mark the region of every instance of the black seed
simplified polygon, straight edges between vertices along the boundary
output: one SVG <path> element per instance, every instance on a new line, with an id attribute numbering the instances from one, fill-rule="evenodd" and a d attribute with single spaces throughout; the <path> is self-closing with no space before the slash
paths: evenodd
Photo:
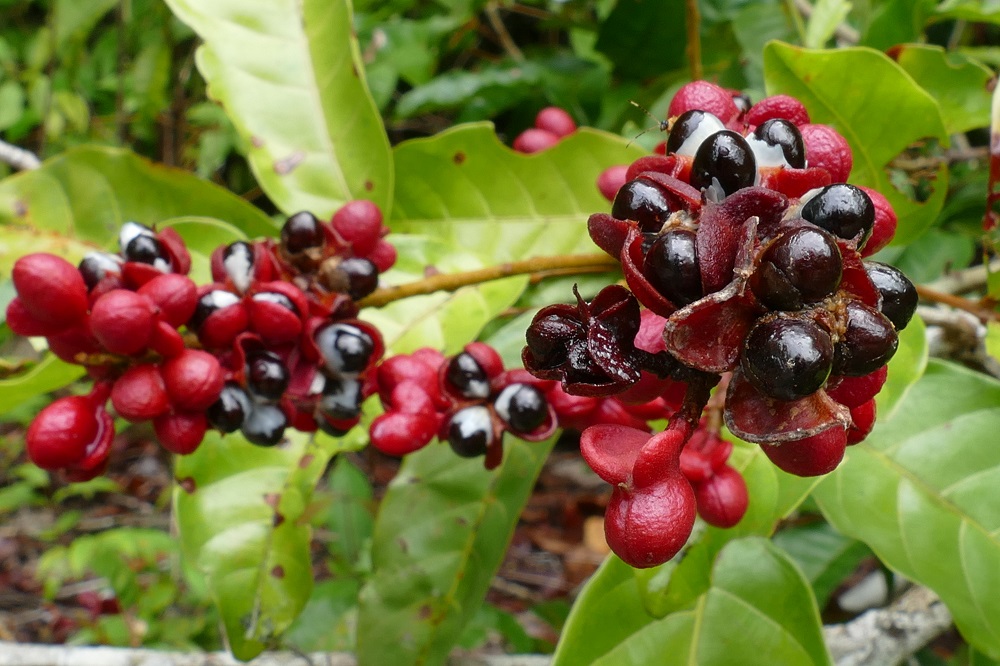
<path id="1" fill-rule="evenodd" d="M 729 195 L 743 188 L 753 186 L 757 173 L 756 160 L 749 145 L 743 136 L 731 130 L 724 130 L 714 134 L 704 141 L 696 153 L 692 165 L 690 180 L 692 186 L 701 189 L 711 187 L 713 179 L 717 179 L 725 194 Z"/>
<path id="2" fill-rule="evenodd" d="M 353 300 L 357 301 L 374 292 L 378 285 L 378 270 L 374 263 L 367 258 L 351 257 L 341 261 L 338 267 L 347 277 L 348 289 L 347 294 Z"/>
<path id="3" fill-rule="evenodd" d="M 121 266 L 119 262 L 115 260 L 114 255 L 96 252 L 90 252 L 79 262 L 78 269 L 89 291 L 93 289 L 101 280 L 109 274 L 119 274 Z"/>
<path id="4" fill-rule="evenodd" d="M 615 219 L 636 221 L 641 231 L 658 232 L 671 211 L 665 193 L 659 185 L 645 178 L 638 178 L 628 182 L 619 189 L 612 206 L 612 215 Z"/>
<path id="5" fill-rule="evenodd" d="M 803 140 L 800 132 L 796 126 L 787 120 L 775 118 L 767 120 L 756 128 L 753 135 L 769 145 L 780 147 L 785 158 L 790 167 L 798 169 L 805 168 L 805 149 Z"/>
<path id="6" fill-rule="evenodd" d="M 186 324 L 189 329 L 197 331 L 204 323 L 207 318 L 215 311 L 234 304 L 239 301 L 239 297 L 229 292 L 222 290 L 215 290 L 204 295 L 199 299 L 194 312 L 191 318 Z"/>
<path id="7" fill-rule="evenodd" d="M 241 430 L 246 438 L 255 445 L 268 447 L 277 445 L 282 441 L 285 428 L 288 426 L 288 421 L 283 411 L 278 406 L 267 404 L 256 404 L 253 408 Z"/>
<path id="8" fill-rule="evenodd" d="M 150 235 L 141 234 L 134 237 L 128 244 L 125 250 L 124 255 L 124 260 L 153 265 L 157 260 L 166 261 L 167 257 L 164 249 L 159 240 Z"/>
<path id="9" fill-rule="evenodd" d="M 208 408 L 206 415 L 210 423 L 221 432 L 226 433 L 233 432 L 241 427 L 252 408 L 251 399 L 239 384 L 232 382 L 227 382 L 220 393 L 219 398 Z"/>
<path id="10" fill-rule="evenodd" d="M 489 381 L 484 370 L 472 356 L 466 352 L 462 352 L 451 359 L 448 364 L 445 374 L 446 381 L 460 394 L 469 398 L 486 398 L 489 394 Z"/>
<path id="11" fill-rule="evenodd" d="M 775 399 L 788 401 L 802 398 L 811 394 L 821 388 L 831 372 L 834 354 L 834 348 L 829 334 L 813 321 L 787 317 L 777 317 L 758 321 L 747 335 L 741 357 L 741 366 L 751 383 L 764 394 Z"/>
<path id="12" fill-rule="evenodd" d="M 673 229 L 663 234 L 653 243 L 645 257 L 643 265 L 643 274 L 652 286 L 674 305 L 681 307 L 697 300 L 703 296 L 703 291 L 697 253 L 695 232 L 684 229 Z"/>
<path id="13" fill-rule="evenodd" d="M 542 393 L 534 387 L 526 384 L 515 383 L 508 386 L 502 391 L 494 403 L 495 412 L 508 424 L 510 430 L 516 434 L 530 433 L 542 425 L 545 421 L 548 414 L 547 403 Z"/>
<path id="14" fill-rule="evenodd" d="M 492 440 L 492 421 L 488 408 L 481 406 L 474 406 L 461 409 L 453 415 L 448 425 L 447 431 L 449 444 L 455 453 L 462 457 L 472 458 L 485 454 L 488 446 Z"/>
<path id="15" fill-rule="evenodd" d="M 834 293 L 839 286 L 842 276 L 842 257 L 835 239 L 827 232 L 818 228 L 805 226 L 781 234 L 767 248 L 761 256 L 760 263 L 751 277 L 750 284 L 754 293 L 762 304 L 773 310 L 799 310 L 809 303 L 817 302 Z"/>
<path id="16" fill-rule="evenodd" d="M 315 341 L 324 359 L 327 369 L 335 375 L 360 373 L 366 368 L 374 351 L 375 346 L 370 336 L 359 328 L 346 324 L 333 324 L 322 329 L 317 333 Z"/>
<path id="17" fill-rule="evenodd" d="M 356 418 L 360 413 L 360 408 L 362 400 L 362 383 L 356 379 L 344 378 L 339 379 L 327 378 L 319 405 L 321 415 L 337 420 L 346 420 Z"/>
<path id="18" fill-rule="evenodd" d="M 852 240 L 860 235 L 859 249 L 870 235 L 874 224 L 875 208 L 870 198 L 866 193 L 855 186 L 843 183 L 837 183 L 826 187 L 803 206 L 801 214 L 804 219 L 843 239 Z"/>
<path id="19" fill-rule="evenodd" d="M 699 128 L 703 122 L 709 123 L 708 128 L 720 128 L 724 127 L 721 121 L 711 113 L 700 110 L 690 110 L 681 114 L 674 122 L 667 140 L 666 147 L 667 154 L 676 153 L 683 145 Z"/>
<path id="20" fill-rule="evenodd" d="M 857 301 L 850 301 L 847 306 L 847 326 L 844 334 L 835 347 L 833 374 L 852 376 L 863 376 L 875 371 L 887 363 L 895 353 L 898 345 L 898 336 L 890 320 L 880 312 Z"/>
<path id="21" fill-rule="evenodd" d="M 866 271 L 873 284 L 882 296 L 881 312 L 890 320 L 897 331 L 904 329 L 912 317 L 918 304 L 918 294 L 912 282 L 897 268 L 880 262 L 866 261 L 865 265 Z"/>
<path id="22" fill-rule="evenodd" d="M 255 395 L 268 400 L 277 400 L 281 398 L 288 386 L 290 378 L 288 369 L 277 354 L 267 351 L 255 351 L 248 354 L 246 375 L 249 390 Z"/>
<path id="23" fill-rule="evenodd" d="M 323 246 L 324 240 L 324 235 L 320 224 L 316 217 L 310 212 L 303 211 L 293 215 L 287 219 L 280 232 L 281 246 L 288 254 L 296 254 L 310 248 Z"/>

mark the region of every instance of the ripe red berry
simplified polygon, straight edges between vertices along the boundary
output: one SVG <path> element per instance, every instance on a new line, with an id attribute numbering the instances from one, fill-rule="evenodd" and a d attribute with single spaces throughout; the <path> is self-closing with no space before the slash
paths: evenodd
<path id="1" fill-rule="evenodd" d="M 802 439 L 785 442 L 777 445 L 761 444 L 762 449 L 772 463 L 784 471 L 802 477 L 819 476 L 833 471 L 843 458 L 847 442 L 846 430 L 840 427 L 833 427 L 813 436 Z"/>
<path id="2" fill-rule="evenodd" d="M 197 287 L 191 279 L 182 275 L 173 273 L 159 275 L 143 285 L 137 292 L 145 296 L 160 309 L 161 318 L 175 328 L 185 325 L 194 312 L 197 302 Z"/>
<path id="3" fill-rule="evenodd" d="M 705 481 L 694 485 L 698 513 L 707 523 L 718 527 L 729 528 L 738 524 L 746 512 L 749 501 L 747 486 L 741 474 L 730 466 L 724 465 Z"/>
<path id="4" fill-rule="evenodd" d="M 61 324 L 51 324 L 38 319 L 28 310 L 23 299 L 16 297 L 10 301 L 6 311 L 6 322 L 14 333 L 24 336 L 50 336 L 62 332 L 66 327 Z"/>
<path id="5" fill-rule="evenodd" d="M 373 446 L 384 453 L 394 456 L 401 456 L 419 449 L 426 445 L 438 431 L 438 421 L 435 416 L 424 414 L 409 414 L 397 412 L 390 412 L 377 417 L 373 422 L 370 429 L 370 441 Z"/>
<path id="6" fill-rule="evenodd" d="M 185 411 L 199 412 L 207 410 L 217 400 L 224 385 L 223 371 L 217 358 L 208 352 L 188 349 L 164 363 L 162 367 L 162 374 L 166 391 L 174 408 Z"/>
<path id="7" fill-rule="evenodd" d="M 803 104 L 796 98 L 785 95 L 775 95 L 761 100 L 750 108 L 745 117 L 745 122 L 751 126 L 758 126 L 772 119 L 784 119 L 797 126 L 809 124 L 810 120 L 809 115 Z"/>
<path id="8" fill-rule="evenodd" d="M 345 240 L 351 243 L 354 256 L 366 256 L 373 251 L 381 235 L 383 222 L 383 214 L 375 202 L 360 199 L 348 202 L 334 214 L 331 223 L 335 231 Z"/>
<path id="9" fill-rule="evenodd" d="M 847 433 L 847 445 L 857 444 L 866 438 L 873 428 L 876 420 L 876 404 L 874 399 L 851 409 L 852 424 Z"/>
<path id="10" fill-rule="evenodd" d="M 73 396 L 58 399 L 43 409 L 34 419 L 28 429 L 26 436 L 26 448 L 29 459 L 39 467 L 50 470 L 68 467 L 81 461 L 86 455 L 88 447 L 93 443 L 98 434 L 99 426 L 93 402 L 85 396 Z"/>
<path id="11" fill-rule="evenodd" d="M 701 110 L 711 113 L 724 123 L 728 123 L 738 117 L 740 113 L 739 109 L 734 102 L 731 93 L 717 85 L 706 81 L 693 81 L 682 86 L 672 99 L 668 111 L 668 117 L 675 117 L 691 110 Z"/>
<path id="12" fill-rule="evenodd" d="M 96 301 L 91 311 L 91 330 L 99 342 L 111 353 L 131 355 L 144 351 L 147 347 L 156 322 L 154 306 L 149 299 L 137 293 L 117 288 L 105 294 Z"/>
<path id="13" fill-rule="evenodd" d="M 897 226 L 897 217 L 891 204 L 881 193 L 876 190 L 862 186 L 857 186 L 868 195 L 874 207 L 875 215 L 871 235 L 862 249 L 862 256 L 867 257 L 882 249 L 890 243 L 895 234 Z"/>
<path id="14" fill-rule="evenodd" d="M 68 326 L 78 321 L 86 314 L 88 307 L 87 288 L 83 278 L 77 268 L 60 257 L 45 253 L 34 253 L 18 258 L 13 267 L 11 277 L 24 308 L 36 319 L 41 322 L 58 326 Z"/>
<path id="15" fill-rule="evenodd" d="M 525 130 L 514 139 L 512 146 L 514 150 L 521 153 L 530 154 L 542 151 L 551 147 L 560 141 L 560 137 L 550 131 L 534 128 L 530 128 Z"/>
<path id="16" fill-rule="evenodd" d="M 829 173 L 833 183 L 846 182 L 853 167 L 853 158 L 850 146 L 844 137 L 831 127 L 827 125 L 817 124 L 808 124 L 799 127 L 805 147 L 808 166 L 823 168 Z"/>
<path id="17" fill-rule="evenodd" d="M 603 196 L 609 201 L 613 202 L 620 188 L 626 183 L 629 165 L 616 165 L 603 170 L 596 181 L 597 187 Z"/>
<path id="18" fill-rule="evenodd" d="M 115 409 L 121 417 L 134 422 L 153 419 L 168 411 L 170 404 L 164 382 L 158 367 L 152 364 L 142 364 L 130 368 L 115 382 L 111 392 L 111 400 Z"/>
<path id="19" fill-rule="evenodd" d="M 571 115 L 561 108 L 552 106 L 541 109 L 535 119 L 535 128 L 548 131 L 560 138 L 567 136 L 577 130 L 577 126 Z"/>
<path id="20" fill-rule="evenodd" d="M 207 418 L 203 413 L 189 412 L 179 412 L 170 414 L 165 414 L 154 420 L 153 427 L 158 440 L 164 448 L 178 455 L 186 455 L 195 451 L 203 439 L 208 426 Z"/>

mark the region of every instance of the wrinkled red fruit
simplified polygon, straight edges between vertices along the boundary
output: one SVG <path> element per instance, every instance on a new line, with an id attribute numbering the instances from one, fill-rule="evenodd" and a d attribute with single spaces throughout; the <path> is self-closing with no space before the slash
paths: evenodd
<path id="1" fill-rule="evenodd" d="M 694 110 L 702 110 L 713 114 L 724 123 L 728 123 L 738 117 L 740 112 L 733 99 L 731 93 L 717 85 L 706 81 L 693 81 L 682 86 L 672 99 L 668 111 L 668 117 L 676 117 L 687 111 Z"/>
<path id="2" fill-rule="evenodd" d="M 770 119 L 784 119 L 795 125 L 805 125 L 809 123 L 810 119 L 807 111 L 800 101 L 787 95 L 775 95 L 761 100 L 750 108 L 744 119 L 747 124 L 753 126 L 760 125 Z"/>
<path id="3" fill-rule="evenodd" d="M 788 441 L 777 445 L 762 444 L 761 448 L 774 465 L 788 473 L 803 477 L 819 476 L 833 471 L 843 459 L 847 442 L 847 434 L 845 429 L 835 426 L 816 435 L 799 440 Z"/>
<path id="4" fill-rule="evenodd" d="M 577 125 L 571 116 L 564 109 L 557 107 L 551 106 L 542 109 L 536 116 L 535 121 L 535 127 L 539 129 L 548 131 L 560 138 L 562 138 L 576 131 Z"/>
<path id="5" fill-rule="evenodd" d="M 808 124 L 799 127 L 806 149 L 806 155 L 809 166 L 823 168 L 829 173 L 833 183 L 846 182 L 853 166 L 853 158 L 850 146 L 844 137 L 830 126 L 819 124 Z"/>
<path id="6" fill-rule="evenodd" d="M 188 349 L 163 364 L 162 373 L 166 391 L 170 398 L 171 404 L 178 410 L 199 412 L 207 410 L 218 398 L 224 384 L 224 378 L 221 366 L 216 357 L 204 351 Z"/>
<path id="7" fill-rule="evenodd" d="M 355 256 L 366 256 L 374 250 L 381 234 L 383 219 L 382 212 L 374 202 L 362 199 L 349 201 L 334 214 L 331 223 L 337 233 L 351 244 Z"/>
<path id="8" fill-rule="evenodd" d="M 34 253 L 19 258 L 14 264 L 11 277 L 24 308 L 36 319 L 44 323 L 65 327 L 81 319 L 86 313 L 88 308 L 87 289 L 83 278 L 77 268 L 60 257 L 45 253 Z"/>
<path id="9" fill-rule="evenodd" d="M 745 514 L 749 503 L 748 489 L 742 475 L 736 470 L 726 465 L 718 469 L 708 480 L 694 485 L 694 490 L 697 503 L 698 514 L 708 523 L 717 527 L 728 528 L 736 526 Z"/>
<path id="10" fill-rule="evenodd" d="M 91 312 L 91 329 L 95 337 L 109 352 L 124 355 L 132 355 L 144 351 L 147 347 L 156 323 L 156 317 L 153 304 L 146 297 L 131 291 L 116 289 L 105 294 L 96 301 Z"/>
<path id="11" fill-rule="evenodd" d="M 868 195 L 875 209 L 875 218 L 871 235 L 862 250 L 862 256 L 867 257 L 877 252 L 888 245 L 894 237 L 897 227 L 897 217 L 891 204 L 886 197 L 876 190 L 862 186 L 857 186 Z"/>
<path id="12" fill-rule="evenodd" d="M 50 470 L 68 467 L 83 460 L 89 447 L 98 435 L 99 426 L 92 400 L 83 396 L 73 396 L 58 399 L 43 409 L 34 419 L 28 429 L 26 436 L 26 448 L 29 459 L 39 467 Z"/>
<path id="13" fill-rule="evenodd" d="M 111 393 L 111 400 L 115 409 L 122 418 L 135 422 L 153 419 L 167 411 L 170 405 L 163 379 L 157 366 L 152 364 L 143 364 L 129 368 L 115 383 Z"/>

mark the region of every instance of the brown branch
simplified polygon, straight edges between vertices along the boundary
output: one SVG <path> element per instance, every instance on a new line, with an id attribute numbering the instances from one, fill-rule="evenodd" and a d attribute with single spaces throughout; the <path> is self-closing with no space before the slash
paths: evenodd
<path id="1" fill-rule="evenodd" d="M 489 2 L 485 8 L 485 13 L 490 24 L 504 49 L 513 60 L 520 62 L 525 59 L 524 55 L 513 39 L 503 22 L 500 16 L 496 2 Z"/>
<path id="2" fill-rule="evenodd" d="M 394 301 L 414 296 L 430 294 L 439 291 L 454 291 L 460 288 L 513 276 L 552 273 L 563 275 L 569 268 L 581 272 L 593 272 L 602 269 L 608 271 L 620 268 L 619 262 L 604 254 L 586 254 L 584 255 L 565 255 L 538 257 L 526 260 L 506 263 L 477 270 L 448 274 L 439 274 L 414 282 L 381 288 L 359 302 L 360 307 L 381 307 Z"/>
<path id="3" fill-rule="evenodd" d="M 686 51 L 688 56 L 692 80 L 700 80 L 703 76 L 703 71 L 701 57 L 701 49 L 700 34 L 701 20 L 700 11 L 697 0 L 686 0 L 686 21 L 687 43 Z"/>
<path id="4" fill-rule="evenodd" d="M 996 321 L 1000 320 L 1000 314 L 994 310 L 987 304 L 982 301 L 975 301 L 952 294 L 944 292 L 922 285 L 917 285 L 916 289 L 920 298 L 924 300 L 945 305 L 966 311 L 985 321 L 992 320 Z"/>

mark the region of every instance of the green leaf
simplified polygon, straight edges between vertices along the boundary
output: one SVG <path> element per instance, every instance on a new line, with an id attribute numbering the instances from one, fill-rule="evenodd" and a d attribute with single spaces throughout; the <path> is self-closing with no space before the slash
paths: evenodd
<path id="1" fill-rule="evenodd" d="M 795 560 L 811 584 L 820 608 L 825 606 L 831 594 L 870 552 L 869 548 L 860 541 L 846 537 L 837 532 L 827 523 L 821 522 L 816 524 L 793 527 L 779 532 L 775 535 L 773 542 Z"/>
<path id="2" fill-rule="evenodd" d="M 275 228 L 269 218 L 256 208 L 222 188 L 182 170 L 154 164 L 126 150 L 90 146 L 71 149 L 45 162 L 40 169 L 18 173 L 0 182 L 0 224 L 10 224 L 42 234 L 60 234 L 102 248 L 110 247 L 116 240 L 119 228 L 124 221 L 135 220 L 150 226 L 180 215 L 206 216 L 223 220 L 252 236 L 275 234 Z M 0 267 L 9 249 L 0 245 Z"/>
<path id="3" fill-rule="evenodd" d="M 91 0 L 87 2 L 80 2 L 76 0 L 56 0 L 53 12 L 53 20 L 55 47 L 58 52 L 68 39 L 77 38 L 82 40 L 107 13 L 118 4 L 118 0 Z"/>
<path id="4" fill-rule="evenodd" d="M 959 19 L 974 22 L 984 22 L 1000 24 L 1000 5 L 994 0 L 946 0 L 937 7 L 937 19 Z"/>
<path id="5" fill-rule="evenodd" d="M 931 94 L 940 105 L 942 117 L 948 133 L 952 134 L 989 126 L 991 101 L 990 84 L 994 77 L 991 69 L 961 54 L 947 52 L 939 46 L 930 45 L 906 44 L 894 52 L 895 60 L 917 83 Z"/>
<path id="6" fill-rule="evenodd" d="M 7 130 L 18 122 L 24 115 L 26 99 L 24 90 L 20 83 L 14 80 L 8 80 L 0 84 L 0 130 Z"/>
<path id="7" fill-rule="evenodd" d="M 977 253 L 976 243 L 973 238 L 935 228 L 931 228 L 904 248 L 901 254 L 893 263 L 909 277 L 916 284 L 932 282 L 951 270 L 959 270 L 971 264 Z"/>
<path id="8" fill-rule="evenodd" d="M 1000 653 L 1000 539 L 1000 495 L 996 491 L 1000 461 L 1000 450 L 992 441 L 1000 425 L 1000 381 L 936 360 L 890 416 L 879 422 L 867 440 L 849 449 L 844 463 L 821 483 L 814 493 L 823 513 L 839 532 L 866 542 L 886 565 L 935 591 L 949 608 L 960 631 L 969 642 L 995 659 Z"/>
<path id="9" fill-rule="evenodd" d="M 207 83 L 210 96 L 222 103 L 248 148 L 247 156 L 257 180 L 272 201 L 287 214 L 308 209 L 321 218 L 328 217 L 346 201 L 358 198 L 371 199 L 387 211 L 393 191 L 391 154 L 381 119 L 364 80 L 364 66 L 352 31 L 350 3 L 315 0 L 269 0 L 249 4 L 238 0 L 220 0 L 208 3 L 197 0 L 167 0 L 174 14 L 194 29 L 205 40 L 197 55 L 197 64 Z"/>
<path id="10" fill-rule="evenodd" d="M 49 356 L 26 372 L 13 378 L 0 380 L 0 402 L 4 407 L 4 411 L 11 411 L 16 407 L 33 398 L 60 389 L 83 376 L 86 372 L 82 366 L 68 364 L 53 356 Z"/>
<path id="11" fill-rule="evenodd" d="M 245 661 L 257 655 L 293 623 L 309 599 L 313 583 L 310 546 L 311 530 L 305 513 L 312 494 L 332 455 L 352 445 L 352 437 L 338 440 L 318 436 L 310 438 L 298 432 L 281 446 L 270 448 L 253 446 L 236 434 L 223 437 L 211 430 L 195 453 L 177 458 L 173 501 L 184 557 L 204 576 L 212 597 L 219 609 L 233 655 Z"/>
<path id="12" fill-rule="evenodd" d="M 928 17 L 934 13 L 936 0 L 887 0 L 874 6 L 871 20 L 864 32 L 859 44 L 880 50 L 886 50 L 893 46 L 918 41 L 922 38 L 924 27 Z"/>
<path id="13" fill-rule="evenodd" d="M 619 137 L 584 127 L 551 148 L 533 155 L 518 154 L 501 144 L 488 122 L 454 127 L 432 138 L 407 141 L 396 147 L 395 157 L 398 180 L 392 219 L 389 223 L 394 232 L 425 235 L 445 243 L 449 249 L 472 252 L 488 263 L 525 259 L 533 256 L 598 251 L 587 234 L 586 221 L 590 213 L 609 210 L 610 206 L 595 186 L 598 175 L 611 165 L 630 163 L 645 153 Z"/>
<path id="14" fill-rule="evenodd" d="M 690 610 L 676 613 L 648 624 L 605 654 L 589 653 L 591 657 L 580 661 L 565 661 L 557 651 L 554 666 L 573 663 L 609 666 L 629 663 L 640 664 L 663 663 L 664 655 L 671 655 L 671 663 L 730 666 L 737 654 L 739 664 L 831 664 L 822 637 L 819 614 L 809 585 L 792 560 L 764 538 L 751 537 L 732 541 L 723 548 L 712 570 L 710 587 Z M 596 635 L 579 637 L 581 641 L 602 640 L 597 630 Z M 605 625 L 615 624 L 604 614 Z M 578 647 L 578 653 L 586 653 L 586 647 Z"/>
<path id="15" fill-rule="evenodd" d="M 554 441 L 530 443 L 508 437 L 504 443 L 504 462 L 492 473 L 483 469 L 482 459 L 458 459 L 446 444 L 436 442 L 407 457 L 382 502 L 376 524 L 373 548 L 374 576 L 361 592 L 357 654 L 360 664 L 443 664 L 465 625 L 478 609 L 502 560 L 521 511 Z"/>
<path id="16" fill-rule="evenodd" d="M 838 26 L 847 16 L 851 9 L 851 3 L 844 0 L 819 0 L 815 4 L 807 25 L 804 45 L 809 48 L 822 48 L 834 34 Z"/>
<path id="17" fill-rule="evenodd" d="M 1000 361 L 1000 324 L 994 321 L 990 321 L 986 323 L 987 329 L 986 336 L 984 341 L 986 352 L 994 358 Z"/>
<path id="18" fill-rule="evenodd" d="M 930 198 L 924 202 L 914 201 L 892 185 L 885 166 L 912 143 L 928 137 L 947 142 L 948 136 L 939 105 L 929 93 L 918 86 L 902 68 L 881 52 L 861 47 L 823 51 L 804 49 L 773 41 L 765 49 L 765 78 L 769 94 L 784 93 L 799 98 L 808 109 L 813 122 L 831 125 L 846 138 L 852 148 L 854 161 L 851 182 L 875 188 L 888 198 L 899 218 L 899 226 L 894 243 L 905 244 L 915 238 L 934 221 L 947 193 L 948 170 L 945 164 L 939 168 Z"/>
<path id="19" fill-rule="evenodd" d="M 645 2 L 641 0 L 619 0 L 610 14 L 601 26 L 596 47 L 613 62 L 618 73 L 628 78 L 639 79 L 651 78 L 684 65 L 687 40 L 685 26 L 685 3 L 680 0 L 660 0 L 656 2 Z"/>
<path id="20" fill-rule="evenodd" d="M 926 336 L 926 327 L 920 316 L 914 316 L 904 330 L 899 333 L 899 345 L 895 354 L 888 364 L 888 374 L 886 382 L 876 399 L 879 418 L 890 416 L 907 392 L 922 376 L 927 366 L 929 353 Z"/>

